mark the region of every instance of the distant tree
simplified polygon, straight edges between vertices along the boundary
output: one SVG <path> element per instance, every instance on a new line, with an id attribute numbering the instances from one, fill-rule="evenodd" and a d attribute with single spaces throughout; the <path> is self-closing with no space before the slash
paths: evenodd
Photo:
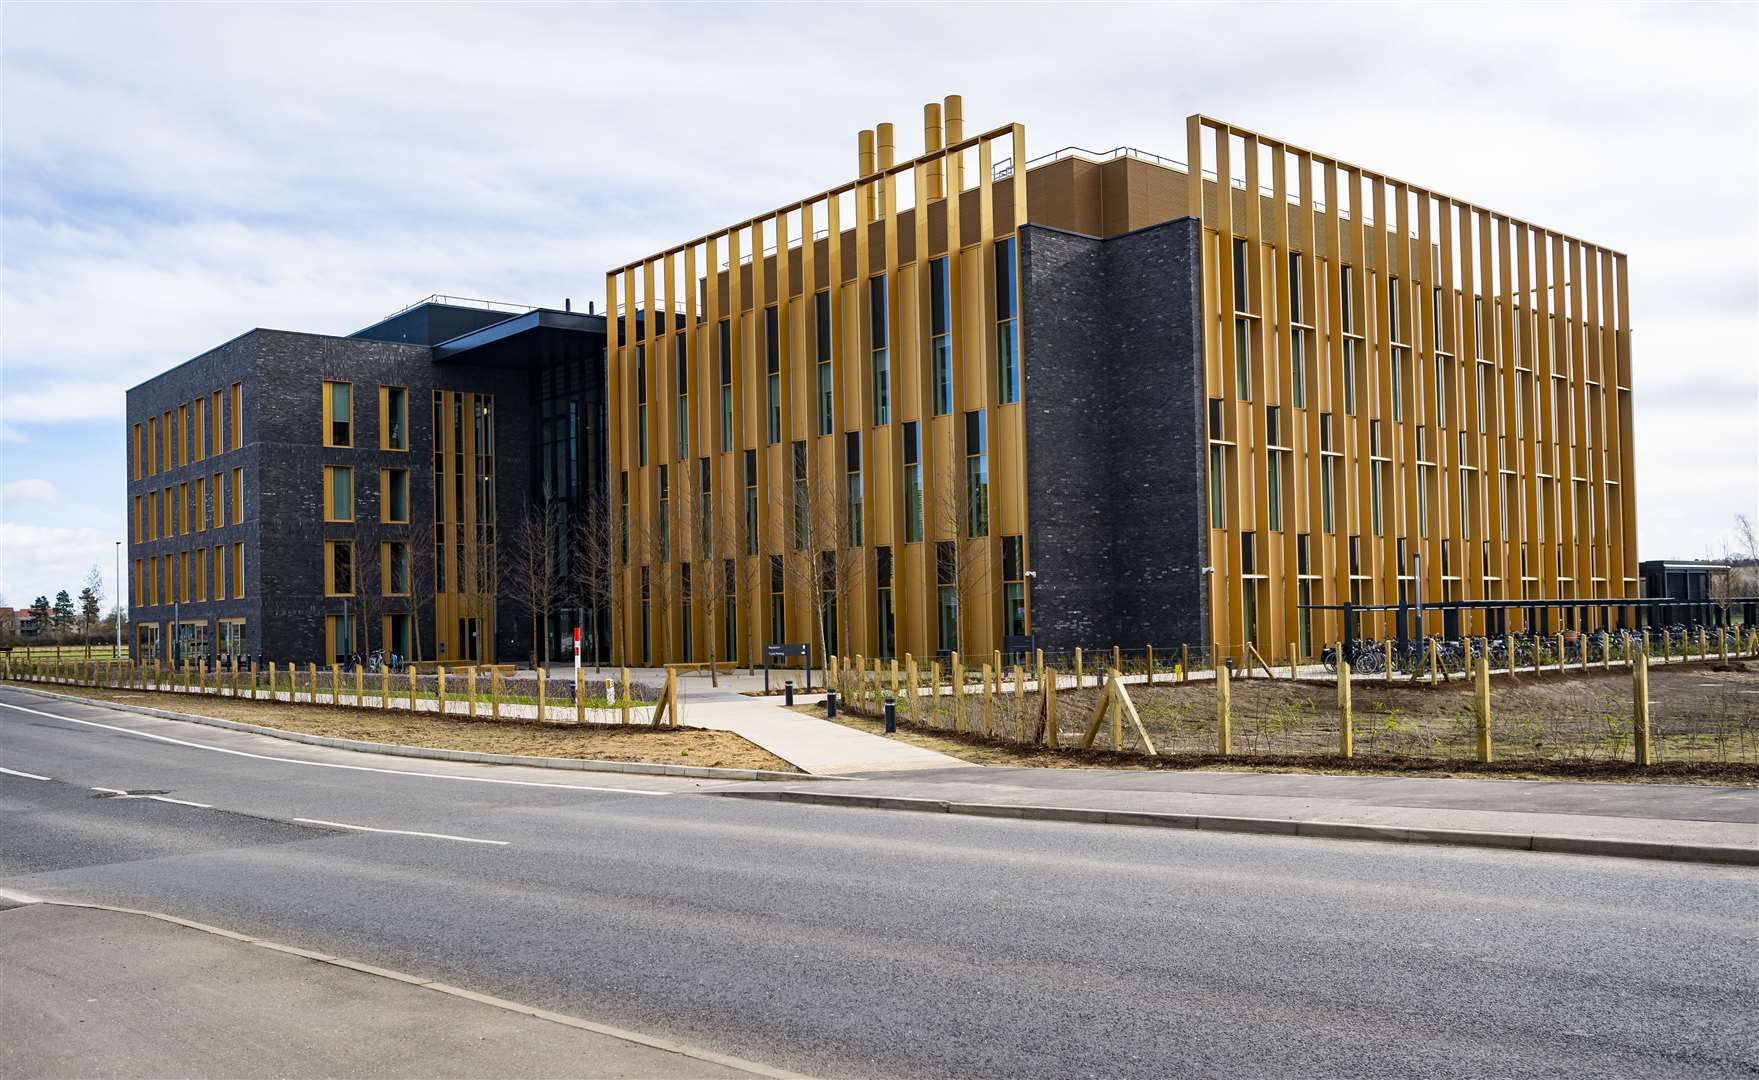
<path id="1" fill-rule="evenodd" d="M 35 634 L 40 637 L 46 637 L 52 629 L 51 622 L 54 610 L 46 595 L 39 595 L 33 603 L 30 609 Z"/>
<path id="2" fill-rule="evenodd" d="M 601 617 L 611 606 L 614 564 L 614 553 L 612 549 L 613 521 L 608 498 L 602 490 L 588 496 L 576 515 L 569 529 L 569 571 L 566 585 L 584 616 L 582 620 L 592 635 L 591 646 L 595 673 L 601 669 L 600 643 L 597 639 L 599 628 L 608 621 Z"/>
<path id="3" fill-rule="evenodd" d="M 90 660 L 93 631 L 101 620 L 104 595 L 103 579 L 98 567 L 94 564 L 88 572 L 82 589 L 79 595 L 79 609 L 78 616 L 81 632 L 85 647 L 86 658 Z"/>
<path id="4" fill-rule="evenodd" d="M 564 528 L 560 503 L 547 497 L 541 505 L 528 506 L 514 524 L 511 538 L 500 543 L 504 591 L 528 616 L 532 631 L 532 653 L 534 666 L 548 663 L 548 617 L 564 594 L 563 561 Z"/>
<path id="5" fill-rule="evenodd" d="M 58 634 L 64 635 L 70 631 L 75 624 L 76 612 L 73 599 L 66 589 L 62 589 L 56 595 L 52 616 L 54 628 Z"/>

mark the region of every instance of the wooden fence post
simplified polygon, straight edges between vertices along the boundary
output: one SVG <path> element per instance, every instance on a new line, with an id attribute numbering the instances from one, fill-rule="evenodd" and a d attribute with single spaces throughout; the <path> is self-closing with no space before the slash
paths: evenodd
<path id="1" fill-rule="evenodd" d="M 933 661 L 930 666 L 931 674 L 930 715 L 933 726 L 939 728 L 940 688 L 940 665 L 938 661 Z"/>
<path id="2" fill-rule="evenodd" d="M 277 676 L 277 664 L 271 660 L 268 665 L 269 697 L 271 701 L 278 701 Z"/>
<path id="3" fill-rule="evenodd" d="M 1057 703 L 1057 677 L 1054 669 L 1046 669 L 1045 676 L 1040 683 L 1040 690 L 1042 706 L 1042 716 L 1045 744 L 1054 750 L 1059 744 L 1056 707 Z"/>
<path id="4" fill-rule="evenodd" d="M 1339 753 L 1342 758 L 1353 758 L 1353 707 L 1351 677 L 1351 670 L 1343 644 L 1340 642 L 1337 651 L 1337 689 L 1340 717 L 1339 740 Z"/>
<path id="5" fill-rule="evenodd" d="M 1154 686 L 1155 676 L 1155 672 L 1154 653 L 1153 646 L 1150 644 L 1145 646 L 1146 663 L 1147 673 L 1147 685 Z"/>
<path id="6" fill-rule="evenodd" d="M 1022 744 L 1026 742 L 1025 684 L 1024 669 L 1016 664 L 1013 669 L 1015 705 L 1016 709 L 1016 741 Z"/>
<path id="7" fill-rule="evenodd" d="M 1115 644 L 1112 648 L 1112 662 L 1111 669 L 1115 671 L 1121 671 L 1122 666 L 1121 655 L 1121 648 Z"/>
<path id="8" fill-rule="evenodd" d="M 447 712 L 447 673 L 444 666 L 436 666 L 437 684 L 437 713 L 444 718 Z"/>
<path id="9" fill-rule="evenodd" d="M 1225 756 L 1231 755 L 1232 749 L 1231 714 L 1231 690 L 1229 673 L 1226 664 L 1217 664 L 1215 668 L 1218 730 L 1218 753 Z"/>
<path id="10" fill-rule="evenodd" d="M 466 669 L 467 684 L 468 716 L 469 720 L 475 720 L 478 716 L 477 671 L 475 665 L 468 665 Z"/>
<path id="11" fill-rule="evenodd" d="M 249 674 L 249 683 L 250 699 L 254 701 L 258 698 L 258 664 L 254 661 L 250 663 Z"/>
<path id="12" fill-rule="evenodd" d="M 407 679 L 408 683 L 407 689 L 408 693 L 408 710 L 414 715 L 418 710 L 418 675 L 417 670 L 412 664 L 408 669 Z"/>
<path id="13" fill-rule="evenodd" d="M 1390 683 L 1394 680 L 1393 643 L 1389 640 L 1383 643 L 1383 656 L 1385 664 L 1385 682 Z"/>
<path id="14" fill-rule="evenodd" d="M 1083 657 L 1081 647 L 1075 647 L 1073 658 L 1075 681 L 1075 688 L 1079 690 L 1082 686 L 1083 674 Z"/>
<path id="15" fill-rule="evenodd" d="M 672 728 L 680 727 L 680 706 L 675 669 L 668 668 L 665 692 L 667 701 L 667 710 L 668 726 Z"/>
<path id="16" fill-rule="evenodd" d="M 957 731 L 963 730 L 965 718 L 964 713 L 964 676 L 962 664 L 958 652 L 954 651 L 950 655 L 949 675 L 953 686 L 954 713 L 952 730 Z"/>
<path id="17" fill-rule="evenodd" d="M 986 736 L 993 735 L 994 711 L 994 689 L 992 685 L 993 668 L 986 664 L 981 669 L 983 689 L 983 731 Z"/>
<path id="18" fill-rule="evenodd" d="M 1290 678 L 1291 682 L 1298 681 L 1298 672 L 1299 660 L 1297 643 L 1289 642 L 1289 656 Z"/>
<path id="19" fill-rule="evenodd" d="M 1428 640 L 1428 649 L 1429 681 L 1432 686 L 1438 681 L 1439 667 L 1439 649 L 1438 642 L 1433 637 Z"/>
<path id="20" fill-rule="evenodd" d="M 308 679 L 309 703 L 315 705 L 318 701 L 318 669 L 315 663 L 308 662 Z"/>
<path id="21" fill-rule="evenodd" d="M 1035 649 L 1034 662 L 1035 681 L 1042 687 L 1045 667 L 1044 662 L 1044 654 L 1043 649 Z"/>
<path id="22" fill-rule="evenodd" d="M 1493 747 L 1488 656 L 1481 653 L 1477 660 L 1474 683 L 1474 710 L 1476 726 L 1476 743 L 1477 757 L 1480 762 L 1487 763 L 1493 761 Z"/>
<path id="23" fill-rule="evenodd" d="M 364 668 L 358 662 L 355 666 L 355 706 L 359 708 L 364 707 Z"/>
<path id="24" fill-rule="evenodd" d="M 500 706 L 502 694 L 502 685 L 501 672 L 499 666 L 492 666 L 491 670 L 490 683 L 490 703 L 491 719 L 497 723 L 500 719 Z M 625 682 L 627 682 L 627 673 L 625 669 Z"/>
<path id="25" fill-rule="evenodd" d="M 623 725 L 628 725 L 631 721 L 632 694 L 629 669 L 625 667 L 620 670 L 622 684 L 619 699 L 620 718 Z"/>
<path id="26" fill-rule="evenodd" d="M 585 700 L 583 691 L 584 677 L 583 667 L 576 666 L 574 670 L 575 674 L 574 689 L 576 720 L 576 724 L 585 724 Z"/>
<path id="27" fill-rule="evenodd" d="M 1647 767 L 1653 764 L 1653 754 L 1650 725 L 1648 667 L 1646 654 L 1638 654 L 1633 659 L 1631 670 L 1633 678 L 1633 744 L 1635 762 L 1638 766 Z"/>
<path id="28" fill-rule="evenodd" d="M 546 672 L 544 667 L 540 665 L 536 670 L 537 718 L 539 722 L 545 721 L 546 695 Z M 672 674 L 670 669 L 668 669 L 668 675 Z"/>
<path id="29" fill-rule="evenodd" d="M 910 654 L 906 654 L 905 661 L 909 722 L 914 725 L 918 722 L 918 692 L 917 671 L 913 658 Z"/>
<path id="30" fill-rule="evenodd" d="M 380 679 L 379 696 L 381 711 L 390 709 L 389 680 L 389 668 L 388 664 L 380 668 Z"/>

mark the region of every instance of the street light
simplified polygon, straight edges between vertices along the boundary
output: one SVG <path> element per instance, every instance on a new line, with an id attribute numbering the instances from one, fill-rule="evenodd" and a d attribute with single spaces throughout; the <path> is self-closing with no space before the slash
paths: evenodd
<path id="1" fill-rule="evenodd" d="M 114 656 L 116 660 L 121 661 L 122 634 L 120 616 L 120 550 L 122 541 L 118 540 L 115 544 L 115 588 L 113 604 L 113 621 L 115 625 L 115 647 Z"/>

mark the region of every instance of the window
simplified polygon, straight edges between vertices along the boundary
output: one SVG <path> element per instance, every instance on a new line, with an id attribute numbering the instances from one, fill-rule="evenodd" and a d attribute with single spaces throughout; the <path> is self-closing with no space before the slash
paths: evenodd
<path id="1" fill-rule="evenodd" d="M 381 519 L 384 523 L 405 524 L 410 521 L 410 472 L 406 469 L 381 469 Z"/>
<path id="2" fill-rule="evenodd" d="M 893 566 L 892 549 L 888 546 L 876 547 L 875 555 L 877 639 L 879 648 L 878 655 L 882 657 L 893 657 L 896 653 L 895 613 L 893 599 Z"/>
<path id="3" fill-rule="evenodd" d="M 1356 394 L 1359 342 L 1352 338 L 1345 338 L 1343 342 L 1343 410 L 1346 416 L 1354 416 L 1356 412 Z"/>
<path id="4" fill-rule="evenodd" d="M 205 477 L 199 477 L 194 481 L 195 515 L 195 532 L 205 531 L 208 519 L 207 496 L 207 483 Z M 218 498 L 219 493 L 217 489 L 215 494 Z"/>
<path id="5" fill-rule="evenodd" d="M 744 463 L 745 481 L 745 547 L 747 556 L 755 556 L 758 552 L 758 527 L 759 523 L 757 493 L 757 466 L 755 450 L 746 450 Z"/>
<path id="6" fill-rule="evenodd" d="M 1210 448 L 1209 479 L 1210 524 L 1212 529 L 1221 529 L 1225 527 L 1226 455 L 1226 446 L 1212 444 Z"/>
<path id="7" fill-rule="evenodd" d="M 947 256 L 930 261 L 931 320 L 930 318 L 933 407 L 933 415 L 945 415 L 952 411 L 951 328 L 951 303 Z"/>
<path id="8" fill-rule="evenodd" d="M 647 411 L 646 404 L 647 394 L 646 377 L 645 346 L 637 344 L 635 355 L 636 429 L 638 466 L 647 466 Z"/>
<path id="9" fill-rule="evenodd" d="M 228 562 L 228 550 L 226 545 L 219 545 L 213 548 L 212 560 L 213 580 L 213 599 L 217 601 L 225 599 L 225 588 L 226 566 Z"/>
<path id="10" fill-rule="evenodd" d="M 702 559 L 712 558 L 714 554 L 714 520 L 711 487 L 712 471 L 710 458 L 704 457 L 698 461 L 699 489 L 699 499 L 697 519 L 698 529 L 697 558 Z"/>
<path id="11" fill-rule="evenodd" d="M 1016 237 L 1010 236 L 995 243 L 995 277 L 996 289 L 998 402 L 1003 405 L 1014 403 L 1019 399 L 1019 371 Z"/>
<path id="12" fill-rule="evenodd" d="M 197 548 L 192 553 L 192 571 L 194 598 L 196 602 L 205 602 L 208 598 L 208 577 L 207 573 L 208 553 L 207 548 Z"/>
<path id="13" fill-rule="evenodd" d="M 243 444 L 242 435 L 242 384 L 234 382 L 231 387 L 231 406 L 230 410 L 231 422 L 231 448 L 235 450 L 241 448 Z"/>
<path id="14" fill-rule="evenodd" d="M 401 596 L 410 594 L 410 565 L 408 544 L 400 541 L 386 541 L 381 544 L 381 596 Z"/>
<path id="15" fill-rule="evenodd" d="M 979 537 L 988 535 L 989 486 L 986 419 L 983 409 L 966 412 L 965 436 L 968 519 L 966 524 L 969 537 Z"/>
<path id="16" fill-rule="evenodd" d="M 354 576 L 353 543 L 349 541 L 325 541 L 325 595 L 330 596 L 351 596 L 354 592 Z"/>
<path id="17" fill-rule="evenodd" d="M 959 575 L 957 545 L 956 541 L 938 541 L 936 546 L 937 598 L 937 615 L 938 649 L 943 652 L 957 651 L 959 647 L 958 620 L 958 591 Z"/>
<path id="18" fill-rule="evenodd" d="M 323 446 L 335 448 L 352 448 L 352 385 L 344 382 L 325 382 L 323 386 L 326 414 Z"/>
<path id="19" fill-rule="evenodd" d="M 1403 389 L 1405 381 L 1405 349 L 1394 346 L 1391 350 L 1390 381 L 1391 418 L 1395 423 L 1403 420 Z"/>
<path id="20" fill-rule="evenodd" d="M 232 472 L 231 517 L 232 524 L 242 524 L 244 517 L 243 509 L 244 505 L 242 482 L 242 468 L 234 468 Z"/>
<path id="21" fill-rule="evenodd" d="M 767 442 L 773 446 L 781 441 L 782 418 L 778 309 L 772 306 L 766 309 L 764 319 L 766 359 L 767 414 Z"/>
<path id="22" fill-rule="evenodd" d="M 192 424 L 189 405 L 180 405 L 176 411 L 175 463 L 179 466 L 188 465 L 191 460 L 191 446 Z"/>
<path id="23" fill-rule="evenodd" d="M 232 597 L 239 600 L 245 596 L 244 552 L 246 547 L 243 542 L 235 542 L 232 546 Z"/>
<path id="24" fill-rule="evenodd" d="M 216 457 L 225 450 L 224 433 L 225 398 L 222 391 L 215 390 L 211 395 L 210 428 L 211 454 Z"/>
<path id="25" fill-rule="evenodd" d="M 1009 636 L 1024 636 L 1027 632 L 1025 566 L 1023 552 L 1023 537 L 1015 535 L 1002 537 L 1003 598 L 1004 633 Z"/>
<path id="26" fill-rule="evenodd" d="M 1267 452 L 1267 506 L 1268 528 L 1272 531 L 1282 531 L 1283 471 L 1283 451 L 1272 450 Z"/>
<path id="27" fill-rule="evenodd" d="M 626 566 L 629 560 L 629 514 L 628 471 L 622 471 L 619 475 L 619 507 L 617 517 L 619 533 L 619 563 Z"/>
<path id="28" fill-rule="evenodd" d="M 144 527 L 142 505 L 142 496 L 137 495 L 132 497 L 131 530 L 133 542 L 138 544 L 143 541 L 144 535 L 143 531 Z"/>
<path id="29" fill-rule="evenodd" d="M 192 461 L 200 461 L 205 460 L 207 448 L 207 398 L 203 397 L 195 399 L 192 409 L 193 427 L 192 434 L 193 452 Z"/>
<path id="30" fill-rule="evenodd" d="M 686 333 L 679 333 L 674 336 L 674 356 L 676 372 L 676 430 L 677 458 L 682 462 L 690 457 L 690 429 L 691 425 L 689 405 L 690 368 Z"/>
<path id="31" fill-rule="evenodd" d="M 346 522 L 354 520 L 353 492 L 353 471 L 351 467 L 341 466 L 324 466 L 325 521 Z"/>
<path id="32" fill-rule="evenodd" d="M 1250 401 L 1252 397 L 1250 362 L 1250 345 L 1251 337 L 1249 319 L 1237 318 L 1235 322 L 1235 383 L 1238 401 Z"/>
<path id="33" fill-rule="evenodd" d="M 720 406 L 721 452 L 730 452 L 734 449 L 735 441 L 732 377 L 732 348 L 729 320 L 721 320 L 719 325 Z"/>
<path id="34" fill-rule="evenodd" d="M 211 508 L 212 528 L 219 529 L 225 524 L 224 507 L 224 493 L 226 477 L 224 473 L 215 473 L 212 478 L 211 490 L 212 494 Z"/>
<path id="35" fill-rule="evenodd" d="M 722 612 L 723 656 L 729 660 L 736 660 L 738 651 L 737 647 L 738 641 L 737 627 L 738 609 L 737 574 L 736 560 L 729 558 L 723 561 L 723 590 Z"/>
<path id="36" fill-rule="evenodd" d="M 770 596 L 770 644 L 786 642 L 785 597 L 785 584 L 783 560 L 782 555 L 772 555 L 769 560 Z"/>
<path id="37" fill-rule="evenodd" d="M 1291 405 L 1296 408 L 1304 408 L 1306 404 L 1307 354 L 1308 331 L 1300 329 L 1291 330 L 1290 342 L 1291 348 Z"/>
<path id="38" fill-rule="evenodd" d="M 818 434 L 822 436 L 834 434 L 834 384 L 830 295 L 828 291 L 820 291 L 815 296 L 816 357 Z"/>
<path id="39" fill-rule="evenodd" d="M 662 563 L 668 562 L 670 558 L 669 531 L 670 516 L 669 509 L 669 469 L 664 463 L 657 467 L 658 500 L 657 505 L 657 527 L 658 561 Z M 660 573 L 666 572 L 662 566 Z"/>
<path id="40" fill-rule="evenodd" d="M 177 526 L 176 535 L 186 535 L 190 532 L 189 513 L 189 486 L 188 482 L 181 482 L 177 488 L 176 500 Z"/>
<path id="41" fill-rule="evenodd" d="M 143 454 L 144 446 L 142 424 L 134 423 L 131 429 L 131 441 L 130 478 L 136 480 L 142 479 L 144 465 Z"/>
<path id="42" fill-rule="evenodd" d="M 385 450 L 408 451 L 408 391 L 404 386 L 380 386 L 380 447 Z"/>
<path id="43" fill-rule="evenodd" d="M 1248 243 L 1246 239 L 1235 237 L 1233 241 L 1232 279 L 1235 310 L 1243 312 L 1252 310 L 1249 304 L 1248 255 Z"/>
<path id="44" fill-rule="evenodd" d="M 808 455 L 806 442 L 802 440 L 792 443 L 792 482 L 793 505 L 792 524 L 792 546 L 797 552 L 806 550 L 811 529 L 810 512 L 810 501 L 808 485 Z"/>
<path id="45" fill-rule="evenodd" d="M 1300 253 L 1290 252 L 1288 256 L 1288 276 L 1289 318 L 1291 323 L 1302 324 L 1306 322 L 1304 315 L 1304 291 L 1302 275 L 1302 257 Z"/>
<path id="46" fill-rule="evenodd" d="M 890 399 L 888 313 L 887 282 L 884 274 L 872 276 L 869 281 L 872 392 L 873 396 L 873 424 L 877 426 L 890 423 Z"/>
<path id="47" fill-rule="evenodd" d="M 915 420 L 903 424 L 903 444 L 902 449 L 905 484 L 905 542 L 920 542 L 923 537 L 922 475 L 921 470 L 919 425 Z"/>
<path id="48" fill-rule="evenodd" d="M 846 433 L 846 452 L 847 546 L 858 547 L 862 545 L 862 506 L 863 502 L 860 433 L 854 431 Z"/>

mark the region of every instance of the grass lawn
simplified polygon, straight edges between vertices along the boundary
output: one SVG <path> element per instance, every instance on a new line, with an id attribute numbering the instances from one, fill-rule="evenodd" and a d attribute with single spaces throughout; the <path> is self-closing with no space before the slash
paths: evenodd
<path id="1" fill-rule="evenodd" d="M 713 767 L 797 771 L 793 766 L 732 733 L 687 727 L 674 728 L 481 719 L 408 713 L 404 711 L 240 700 L 221 697 L 52 685 L 41 689 L 123 705 L 138 705 L 328 737 L 499 754 L 593 759 Z"/>

